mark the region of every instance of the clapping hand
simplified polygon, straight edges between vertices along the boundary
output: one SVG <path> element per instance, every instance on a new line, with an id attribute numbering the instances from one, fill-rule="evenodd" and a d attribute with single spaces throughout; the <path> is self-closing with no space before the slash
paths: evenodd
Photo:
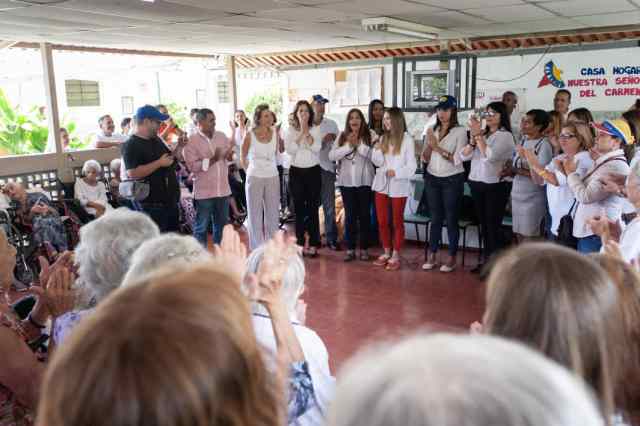
<path id="1" fill-rule="evenodd" d="M 358 135 L 354 132 L 350 132 L 347 137 L 347 141 L 352 148 L 355 148 L 358 144 Z"/>
<path id="2" fill-rule="evenodd" d="M 241 241 L 238 232 L 234 229 L 232 225 L 226 225 L 223 229 L 222 239 L 219 245 L 218 244 L 214 245 L 213 250 L 214 257 L 223 261 L 226 267 L 227 267 L 241 280 L 245 273 L 246 267 L 247 250 L 245 245 Z"/>

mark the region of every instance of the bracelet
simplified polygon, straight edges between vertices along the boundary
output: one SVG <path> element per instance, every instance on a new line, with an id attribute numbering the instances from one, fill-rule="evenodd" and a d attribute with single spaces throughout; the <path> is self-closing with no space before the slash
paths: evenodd
<path id="1" fill-rule="evenodd" d="M 27 318 L 28 322 L 35 327 L 39 329 L 43 329 L 47 326 L 40 324 L 34 320 L 31 314 L 29 314 Z"/>

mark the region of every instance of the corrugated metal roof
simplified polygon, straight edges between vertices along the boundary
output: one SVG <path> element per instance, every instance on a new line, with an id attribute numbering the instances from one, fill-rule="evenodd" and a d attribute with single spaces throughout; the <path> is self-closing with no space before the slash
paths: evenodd
<path id="1" fill-rule="evenodd" d="M 300 52 L 281 54 L 249 56 L 236 56 L 237 66 L 243 68 L 279 67 L 335 63 L 360 60 L 370 60 L 395 57 L 420 56 L 436 55 L 441 53 L 441 45 L 430 42 L 423 45 L 408 45 L 396 47 L 374 48 L 356 48 L 349 50 L 340 50 Z M 448 41 L 448 52 L 453 53 L 470 53 L 497 50 L 522 49 L 561 45 L 601 43 L 624 40 L 640 39 L 640 31 L 630 30 L 629 31 L 585 32 L 499 37 L 465 40 Z"/>

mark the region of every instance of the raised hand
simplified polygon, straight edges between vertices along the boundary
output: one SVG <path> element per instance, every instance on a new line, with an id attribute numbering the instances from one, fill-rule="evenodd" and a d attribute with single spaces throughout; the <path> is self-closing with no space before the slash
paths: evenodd
<path id="1" fill-rule="evenodd" d="M 281 302 L 280 291 L 282 284 L 282 278 L 287 269 L 291 259 L 299 254 L 299 248 L 294 237 L 286 237 L 282 231 L 279 231 L 266 245 L 263 257 L 257 272 L 257 276 L 259 288 L 259 294 L 257 300 L 268 308 L 276 305 Z"/>
<path id="2" fill-rule="evenodd" d="M 234 274 L 241 278 L 245 274 L 246 266 L 247 251 L 246 247 L 241 241 L 238 232 L 234 229 L 232 225 L 226 225 L 223 229 L 222 239 L 219 245 L 214 245 L 213 250 L 214 257 L 223 261 Z"/>

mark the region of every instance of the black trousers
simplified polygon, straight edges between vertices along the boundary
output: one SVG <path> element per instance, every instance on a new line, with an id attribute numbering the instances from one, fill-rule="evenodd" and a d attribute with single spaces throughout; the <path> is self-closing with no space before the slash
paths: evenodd
<path id="1" fill-rule="evenodd" d="M 484 259 L 486 261 L 495 253 L 504 246 L 502 239 L 502 223 L 505 213 L 506 206 L 511 189 L 511 184 L 508 182 L 501 182 L 493 184 L 489 184 L 481 182 L 469 181 L 476 212 L 481 229 L 484 248 Z"/>
<path id="2" fill-rule="evenodd" d="M 310 238 L 310 246 L 316 247 L 320 247 L 319 218 L 319 212 L 321 188 L 321 171 L 320 166 L 316 166 L 309 168 L 300 168 L 291 166 L 289 173 L 290 175 L 289 183 L 291 195 L 293 198 L 295 209 L 295 226 L 297 243 L 303 247 L 305 242 L 304 235 L 307 231 Z"/>
<path id="3" fill-rule="evenodd" d="M 371 187 L 365 186 L 359 187 L 340 187 L 345 213 L 345 228 L 346 226 L 345 238 L 348 250 L 355 250 L 357 241 L 359 236 L 360 250 L 367 250 L 370 245 L 372 190 L 371 192 Z"/>

